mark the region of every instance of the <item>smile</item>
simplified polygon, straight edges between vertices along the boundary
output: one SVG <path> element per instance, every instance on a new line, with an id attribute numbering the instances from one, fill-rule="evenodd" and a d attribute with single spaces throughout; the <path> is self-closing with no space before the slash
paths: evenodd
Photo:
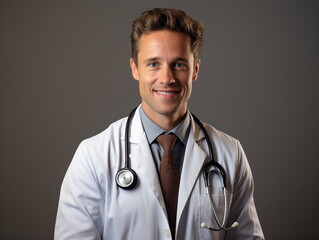
<path id="1" fill-rule="evenodd" d="M 179 92 L 180 91 L 162 91 L 154 90 L 155 92 L 161 94 L 166 95 L 175 94 Z"/>

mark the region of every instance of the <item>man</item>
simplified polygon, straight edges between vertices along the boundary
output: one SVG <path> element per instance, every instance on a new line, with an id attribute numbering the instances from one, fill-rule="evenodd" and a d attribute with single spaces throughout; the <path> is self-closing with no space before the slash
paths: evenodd
<path id="1" fill-rule="evenodd" d="M 209 160 L 209 149 L 208 140 L 201 129 L 187 109 L 187 102 L 191 94 L 193 81 L 197 79 L 200 66 L 199 58 L 203 35 L 203 26 L 181 11 L 172 9 L 154 9 L 145 12 L 133 22 L 133 28 L 131 36 L 132 48 L 132 58 L 130 62 L 133 78 L 139 81 L 139 89 L 142 101 L 130 121 L 126 118 L 113 123 L 103 133 L 81 142 L 63 181 L 56 222 L 55 240 L 76 239 L 128 239 L 133 240 L 174 239 L 185 240 L 208 239 L 264 239 L 253 200 L 253 180 L 248 163 L 240 143 L 235 139 L 215 129 L 207 124 L 203 124 L 213 145 L 213 154 L 216 162 L 225 169 L 227 198 L 222 193 L 223 182 L 220 176 L 221 171 L 214 167 L 208 167 L 209 195 L 207 195 L 203 173 L 204 166 Z M 129 168 L 137 174 L 127 177 L 127 170 L 123 176 L 119 177 L 118 173 L 124 166 L 127 140 L 129 146 Z M 120 184 L 122 180 L 125 184 L 131 181 L 130 177 L 137 178 L 136 184 L 127 189 Z M 206 225 L 217 229 L 230 227 L 230 230 L 211 231 Z M 165 146 L 167 139 L 171 139 L 170 147 Z M 129 126 L 127 139 L 125 127 Z M 211 207 L 210 198 L 215 207 Z"/>

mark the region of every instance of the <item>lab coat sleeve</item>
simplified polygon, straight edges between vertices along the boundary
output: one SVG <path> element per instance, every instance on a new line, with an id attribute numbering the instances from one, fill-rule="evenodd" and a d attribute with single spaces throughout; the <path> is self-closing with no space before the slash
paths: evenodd
<path id="1" fill-rule="evenodd" d="M 95 172 L 95 167 L 90 156 L 90 153 L 84 141 L 80 144 L 68 169 L 62 184 L 56 222 L 54 238 L 56 240 L 69 240 L 73 239 L 90 240 L 97 240 L 102 238 L 102 221 L 103 217 L 101 215 L 104 211 L 104 195 Z"/>
<path id="2" fill-rule="evenodd" d="M 230 240 L 263 240 L 264 238 L 263 234 L 257 213 L 255 205 L 253 196 L 254 190 L 254 185 L 253 180 L 252 173 L 245 154 L 239 141 L 237 141 L 238 156 L 236 170 L 234 180 L 233 198 L 231 206 L 229 220 L 228 225 L 236 221 L 240 224 L 238 227 L 232 230 L 226 232 L 225 239 Z"/>

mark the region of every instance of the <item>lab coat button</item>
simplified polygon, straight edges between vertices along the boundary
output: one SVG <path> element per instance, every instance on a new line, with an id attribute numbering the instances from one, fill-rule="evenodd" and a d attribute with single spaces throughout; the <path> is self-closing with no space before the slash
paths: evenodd
<path id="1" fill-rule="evenodd" d="M 165 229 L 164 228 L 163 233 L 166 238 L 168 238 L 172 235 L 171 234 L 169 229 Z"/>

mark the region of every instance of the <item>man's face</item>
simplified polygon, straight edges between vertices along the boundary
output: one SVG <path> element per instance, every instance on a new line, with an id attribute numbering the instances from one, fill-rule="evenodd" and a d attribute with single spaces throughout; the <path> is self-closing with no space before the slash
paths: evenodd
<path id="1" fill-rule="evenodd" d="M 192 82 L 196 81 L 200 63 L 194 63 L 194 56 L 191 50 L 191 40 L 189 36 L 183 33 L 169 31 L 167 30 L 155 31 L 142 35 L 139 44 L 139 50 L 137 58 L 137 65 L 131 58 L 130 62 L 133 77 L 139 81 L 139 88 L 142 101 L 142 107 L 146 114 L 153 120 L 164 115 L 172 117 L 177 120 L 185 114 L 187 110 L 187 102 L 191 94 L 192 88 Z"/>

